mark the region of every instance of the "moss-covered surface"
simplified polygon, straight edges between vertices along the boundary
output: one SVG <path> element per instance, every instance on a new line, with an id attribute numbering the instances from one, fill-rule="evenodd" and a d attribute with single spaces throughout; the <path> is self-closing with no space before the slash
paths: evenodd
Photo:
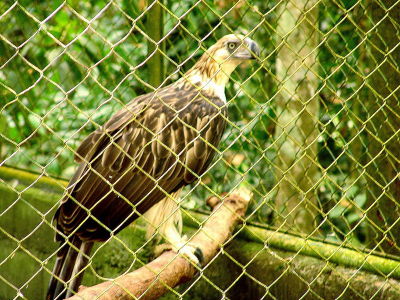
<path id="1" fill-rule="evenodd" d="M 386 278 L 355 269 L 351 269 L 310 257 L 266 247 L 257 243 L 236 240 L 228 247 L 227 251 L 243 267 L 248 276 L 243 276 L 232 289 L 238 299 L 301 299 L 396 299 L 400 299 L 400 281 Z"/>
<path id="2" fill-rule="evenodd" d="M 321 243 L 314 245 L 309 249 L 303 246 L 298 249 L 294 238 L 287 235 L 281 236 L 263 229 L 257 232 L 254 227 L 245 230 L 240 236 L 246 240 L 235 239 L 198 277 L 166 295 L 162 299 L 178 299 L 180 294 L 185 299 L 220 299 L 226 296 L 231 299 L 258 299 L 262 298 L 297 299 L 305 295 L 304 299 L 315 299 L 318 295 L 325 299 L 333 299 L 342 294 L 345 299 L 362 299 L 375 295 L 380 299 L 400 299 L 400 283 L 395 280 L 360 271 L 360 266 L 354 269 L 342 267 L 327 261 L 299 254 L 308 250 L 312 256 L 322 257 L 314 254 L 311 249 L 320 249 Z M 34 174 L 24 174 L 23 179 L 5 178 L 0 167 L 0 177 L 5 182 L 0 184 L 0 299 L 13 299 L 18 293 L 28 299 L 43 299 L 46 291 L 57 245 L 53 240 L 54 232 L 51 226 L 51 218 L 62 195 L 62 190 L 57 190 L 58 183 L 41 179 L 28 189 L 25 188 L 31 185 Z M 128 227 L 106 244 L 95 246 L 92 266 L 86 271 L 83 284 L 90 285 L 138 268 L 150 258 L 150 247 L 146 245 L 142 227 L 138 225 Z M 186 234 L 198 225 L 186 217 Z M 264 243 L 258 243 L 260 239 L 269 241 L 269 247 L 264 247 Z M 202 220 L 201 215 L 190 212 L 192 216 Z M 284 247 L 295 252 L 282 251 Z M 396 261 L 386 260 L 392 264 Z"/>
<path id="3" fill-rule="evenodd" d="M 17 169 L 3 166 L 4 167 L 0 167 L 0 178 L 6 182 L 12 185 L 16 182 L 25 186 L 34 187 L 46 191 L 58 193 L 62 193 L 64 188 L 69 183 L 66 181 L 61 179 L 57 179 L 40 174 L 33 173 L 22 170 Z"/>

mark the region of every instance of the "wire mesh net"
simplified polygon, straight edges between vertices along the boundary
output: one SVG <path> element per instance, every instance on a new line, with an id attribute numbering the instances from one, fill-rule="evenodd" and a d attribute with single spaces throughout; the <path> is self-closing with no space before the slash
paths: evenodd
<path id="1" fill-rule="evenodd" d="M 187 232 L 202 225 L 195 213 L 206 211 L 205 199 L 210 196 L 221 196 L 245 185 L 254 194 L 242 228 L 234 236 L 238 241 L 230 251 L 221 251 L 213 263 L 202 268 L 195 280 L 179 288 L 171 289 L 166 298 L 243 299 L 301 299 L 365 299 L 399 297 L 400 223 L 399 135 L 400 125 L 399 93 L 400 71 L 400 1 L 329 1 L 323 0 L 255 1 L 141 1 L 121 0 L 116 1 L 3 1 L 0 5 L 0 121 L 1 195 L 0 226 L 2 247 L 0 261 L 0 299 L 22 298 L 35 299 L 44 297 L 58 246 L 52 239 L 56 229 L 51 219 L 60 203 L 67 181 L 75 174 L 77 166 L 74 156 L 83 139 L 99 128 L 137 96 L 157 91 L 182 77 L 198 60 L 204 52 L 226 34 L 241 34 L 257 42 L 261 50 L 259 60 L 240 65 L 231 75 L 225 91 L 228 110 L 227 126 L 207 171 L 178 195 L 169 195 L 180 207 L 171 211 L 170 218 L 176 218 L 177 209 L 182 209 Z M 152 258 L 152 248 L 160 231 L 144 239 L 140 221 L 95 247 L 83 284 L 88 285 L 109 280 L 145 264 Z M 298 283 L 298 288 L 287 288 L 288 280 Z M 212 265 L 229 265 L 229 273 Z M 160 142 L 155 134 L 148 142 Z M 115 185 L 103 177 L 112 190 Z M 317 259 L 307 264 L 309 256 Z M 158 177 L 152 176 L 155 186 Z"/>

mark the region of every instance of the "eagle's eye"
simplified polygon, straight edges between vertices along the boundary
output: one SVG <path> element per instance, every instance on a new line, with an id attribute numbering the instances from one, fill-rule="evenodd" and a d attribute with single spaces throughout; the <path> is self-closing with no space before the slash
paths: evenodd
<path id="1" fill-rule="evenodd" d="M 236 48 L 236 43 L 232 42 L 230 42 L 227 44 L 228 48 L 228 49 L 233 50 Z"/>

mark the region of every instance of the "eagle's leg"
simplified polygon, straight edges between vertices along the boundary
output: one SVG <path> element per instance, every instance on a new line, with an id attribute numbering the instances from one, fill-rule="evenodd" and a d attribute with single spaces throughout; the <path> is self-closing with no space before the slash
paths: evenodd
<path id="1" fill-rule="evenodd" d="M 148 223 L 146 235 L 147 240 L 151 238 L 156 231 L 158 233 L 157 240 L 163 239 L 168 243 L 166 244 L 157 246 L 155 252 L 159 254 L 167 250 L 173 250 L 176 252 L 181 254 L 189 259 L 195 264 L 200 266 L 202 262 L 202 254 L 200 250 L 190 245 L 186 236 L 182 236 L 182 216 L 179 207 L 179 202 L 178 198 L 179 192 L 177 192 L 164 199 L 149 209 L 144 215 L 144 217 Z"/>
<path id="2" fill-rule="evenodd" d="M 186 235 L 182 236 L 178 231 L 176 226 L 171 226 L 164 232 L 160 232 L 161 236 L 162 234 L 172 250 L 186 257 L 190 260 L 196 265 L 201 266 L 203 261 L 203 255 L 201 250 L 196 247 L 191 245 L 187 240 Z M 161 244 L 160 250 L 155 252 L 163 253 L 162 252 L 168 249 L 168 246 L 164 248 Z"/>

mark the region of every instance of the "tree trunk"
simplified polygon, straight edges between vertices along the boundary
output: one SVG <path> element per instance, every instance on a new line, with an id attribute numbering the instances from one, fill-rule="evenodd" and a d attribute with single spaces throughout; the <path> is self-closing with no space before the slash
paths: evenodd
<path id="1" fill-rule="evenodd" d="M 369 4 L 369 11 L 373 25 L 377 27 L 371 32 L 369 42 L 369 66 L 370 75 L 367 83 L 369 87 L 369 96 L 366 104 L 368 113 L 366 122 L 368 134 L 368 147 L 369 159 L 366 169 L 366 176 L 368 180 L 368 205 L 367 214 L 370 226 L 369 235 L 370 247 L 376 246 L 388 253 L 400 255 L 400 180 L 399 176 L 400 166 L 400 102 L 400 38 L 399 34 L 400 4 L 397 0 L 387 0 L 379 3 L 373 0 Z"/>
<path id="2" fill-rule="evenodd" d="M 316 1 L 295 0 L 293 1 L 283 1 L 286 5 L 282 8 L 277 31 L 279 36 L 282 40 L 277 58 L 277 77 L 280 82 L 280 96 L 277 103 L 277 125 L 275 137 L 277 146 L 276 173 L 277 179 L 276 210 L 276 225 L 305 233 L 311 233 L 315 228 L 314 224 L 317 208 L 316 190 L 315 185 L 319 177 L 317 164 L 317 147 L 319 108 L 318 94 L 316 96 L 317 80 L 317 68 L 316 49 L 318 41 L 317 24 L 317 14 Z"/>
<path id="3" fill-rule="evenodd" d="M 163 55 L 162 52 L 166 53 L 165 52 L 165 43 L 158 43 L 163 37 L 163 30 L 164 26 L 163 19 L 163 8 L 159 3 L 164 2 L 161 0 L 153 1 L 149 3 L 151 6 L 151 3 L 156 2 L 147 12 L 146 24 L 147 34 L 153 40 L 148 40 L 148 53 L 147 57 L 150 57 L 147 64 L 148 68 L 149 76 L 149 84 L 155 88 L 159 87 L 164 79 L 165 75 Z"/>

